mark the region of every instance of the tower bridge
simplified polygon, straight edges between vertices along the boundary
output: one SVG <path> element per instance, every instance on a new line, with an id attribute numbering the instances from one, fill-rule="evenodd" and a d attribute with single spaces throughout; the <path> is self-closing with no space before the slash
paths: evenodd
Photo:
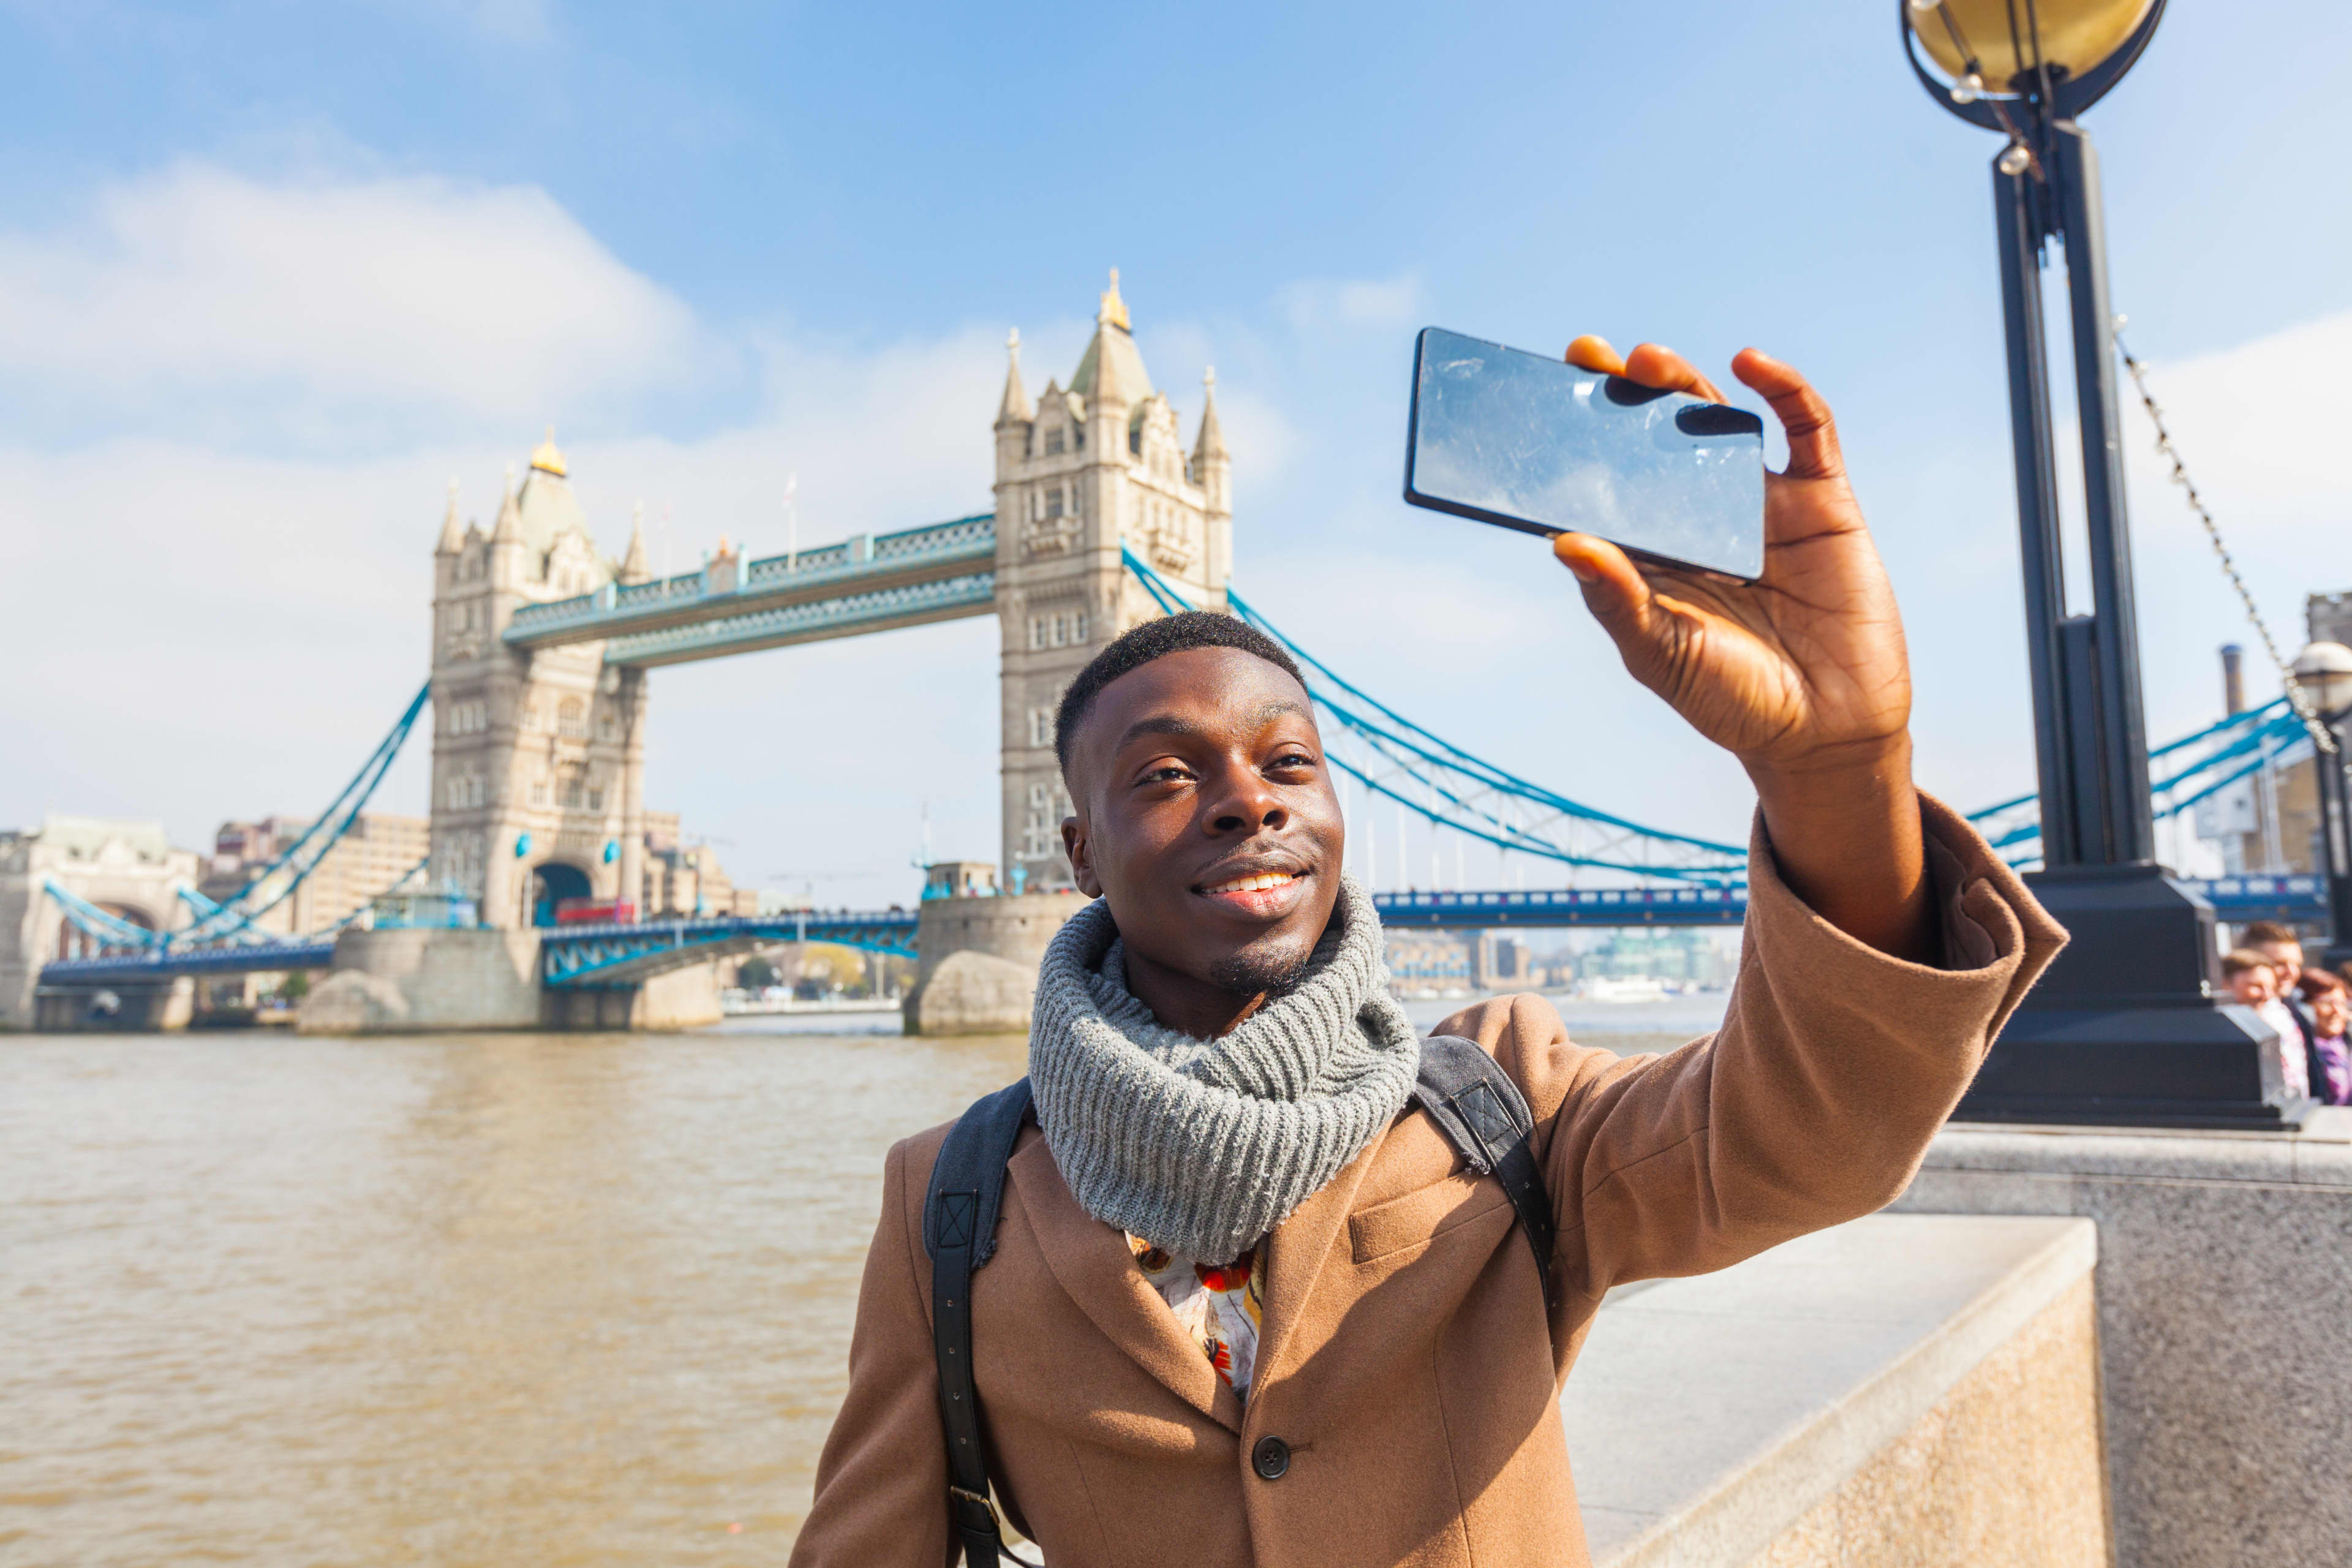
<path id="1" fill-rule="evenodd" d="M 992 613 L 1001 624 L 1002 864 L 1014 888 L 1045 893 L 1072 888 L 1058 831 L 1067 805 L 1051 749 L 1051 716 L 1061 689 L 1102 643 L 1160 610 L 1123 563 L 1131 546 L 1192 603 L 1222 607 L 1231 559 L 1230 462 L 1207 374 L 1200 419 L 1188 447 L 1173 405 L 1148 375 L 1114 272 L 1097 309 L 1095 331 L 1066 387 L 1055 378 L 1033 402 L 1023 381 L 1016 332 L 994 426 L 995 510 L 751 561 L 725 544 L 697 572 L 660 578 L 650 573 L 641 514 L 619 563 L 598 557 L 552 437 L 535 452 L 520 489 L 509 489 L 490 530 L 461 525 L 453 498 L 435 554 L 433 878 L 477 899 L 484 925 L 525 928 L 553 900 L 574 896 L 638 905 L 643 883 L 643 780 L 649 668 Z"/>
<path id="2" fill-rule="evenodd" d="M 461 521 L 453 494 L 434 552 L 430 680 L 343 793 L 301 837 L 224 904 L 161 885 L 140 905 L 98 870 L 0 847 L 0 914 L 12 895 L 53 956 L 38 970 L 43 1025 L 71 1027 L 97 995 L 137 996 L 123 1018 L 170 1018 L 170 989 L 203 973 L 331 968 L 302 1014 L 323 1029 L 664 1026 L 716 1016 L 714 959 L 780 941 L 817 940 L 919 957 L 911 1027 L 1017 1024 L 1045 942 L 1078 905 L 1058 833 L 1069 807 L 1052 748 L 1054 710 L 1067 682 L 1100 646 L 1133 624 L 1190 605 L 1234 613 L 1285 643 L 1305 669 L 1351 826 L 1351 860 L 1369 881 L 1402 882 L 1400 858 L 1374 864 L 1373 807 L 1406 816 L 1565 875 L 1566 888 L 1377 893 L 1387 923 L 1455 928 L 1737 924 L 1745 916 L 1744 849 L 1618 817 L 1509 772 L 1394 711 L 1286 637 L 1233 588 L 1231 468 L 1209 372 L 1191 442 L 1146 371 L 1113 273 L 1078 367 L 1030 397 L 1013 336 L 995 420 L 993 510 L 751 560 L 724 542 L 696 572 L 656 577 L 639 515 L 620 562 L 598 554 L 551 431 L 487 529 Z M 643 773 L 652 668 L 992 613 L 998 619 L 1003 897 L 925 899 L 919 910 L 801 911 L 776 916 L 635 919 L 647 907 Z M 262 936 L 252 921 L 285 900 L 356 817 L 429 700 L 432 712 L 430 855 L 415 874 L 469 921 Z M 2309 744 L 2282 698 L 2152 752 L 2156 815 L 2174 816 L 2259 770 L 2294 763 Z M 2226 919 L 2320 919 L 2325 889 L 2311 877 L 2243 877 L 2195 885 Z M 2021 866 L 2039 857 L 2034 797 L 2024 795 L 1970 814 L 1995 846 Z M 617 918 L 594 926 L 551 923 L 563 899 L 604 900 Z"/>

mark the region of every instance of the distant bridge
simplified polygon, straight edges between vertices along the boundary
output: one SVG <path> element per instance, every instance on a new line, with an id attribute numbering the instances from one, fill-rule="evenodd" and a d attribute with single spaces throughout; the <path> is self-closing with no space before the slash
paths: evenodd
<path id="1" fill-rule="evenodd" d="M 897 909 L 882 911 L 790 911 L 768 916 L 687 918 L 545 928 L 541 932 L 541 977 L 549 988 L 591 988 L 635 985 L 653 974 L 727 955 L 785 942 L 815 942 L 915 959 L 916 911 Z"/>
<path id="2" fill-rule="evenodd" d="M 547 928 L 541 931 L 541 978 L 549 988 L 583 990 L 635 985 L 662 972 L 785 942 L 818 942 L 914 959 L 917 910 L 894 909 L 881 911 L 793 911 L 757 917 L 691 917 Z M 1741 888 L 1669 887 L 1374 893 L 1374 903 L 1385 926 L 1392 929 L 1611 928 L 1633 926 L 1735 927 L 1744 921 L 1748 898 Z M 149 984 L 178 977 L 330 968 L 335 943 L 316 939 L 197 950 L 152 950 L 50 963 L 42 969 L 43 984 L 84 986 Z M 2326 884 L 2320 877 L 2297 875 L 2184 880 L 2182 885 L 2207 900 L 2221 918 L 2235 924 L 2263 919 L 2308 923 L 2326 918 Z"/>
<path id="3" fill-rule="evenodd" d="M 1492 891 L 1374 893 L 1374 903 L 1385 926 L 1455 929 L 1657 926 L 1738 926 L 1745 920 L 1747 900 L 1745 888 L 1648 887 Z M 2325 921 L 2328 910 L 2324 878 L 2298 875 L 2181 880 L 2181 885 L 2206 899 L 2220 918 L 2233 924 L 2261 920 L 2309 922 Z"/>

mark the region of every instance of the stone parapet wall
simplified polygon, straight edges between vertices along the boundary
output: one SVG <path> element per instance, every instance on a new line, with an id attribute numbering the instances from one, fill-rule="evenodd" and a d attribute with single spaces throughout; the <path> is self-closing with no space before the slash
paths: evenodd
<path id="1" fill-rule="evenodd" d="M 2339 1363 L 2352 1308 L 2352 1110 L 2320 1110 L 2297 1135 L 1954 1125 L 1942 1132 L 1897 1209 L 1920 1215 L 2074 1215 L 2097 1224 L 2099 1327 L 2117 1561 L 2139 1568 L 2337 1568 L 2352 1560 L 2352 1489 L 2340 1481 L 2352 1463 L 2352 1379 Z"/>
<path id="2" fill-rule="evenodd" d="M 2105 1568 L 2109 1555 L 2092 1273 L 2098 1248 L 2094 1227 L 2081 1220 L 1880 1215 L 1797 1240 L 1715 1275 L 1644 1283 L 1612 1292 L 1567 1384 L 1560 1406 L 1593 1558 L 1600 1568 L 1971 1568 L 1992 1563 Z"/>
<path id="3" fill-rule="evenodd" d="M 2095 1293 L 2092 1279 L 2084 1276 L 1999 1345 L 1908 1428 L 1868 1459 L 1749 1563 L 1752 1568 L 1963 1568 L 2010 1563 L 2048 1568 L 2106 1568 L 2111 1562 L 2102 1443 Z"/>

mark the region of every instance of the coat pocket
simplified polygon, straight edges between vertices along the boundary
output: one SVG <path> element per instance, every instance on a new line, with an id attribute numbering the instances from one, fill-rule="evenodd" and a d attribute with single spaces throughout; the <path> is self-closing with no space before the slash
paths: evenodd
<path id="1" fill-rule="evenodd" d="M 1354 1260 L 1360 1265 L 1432 1240 L 1496 1208 L 1508 1206 L 1508 1197 L 1497 1181 L 1465 1171 L 1349 1215 L 1349 1224 Z"/>

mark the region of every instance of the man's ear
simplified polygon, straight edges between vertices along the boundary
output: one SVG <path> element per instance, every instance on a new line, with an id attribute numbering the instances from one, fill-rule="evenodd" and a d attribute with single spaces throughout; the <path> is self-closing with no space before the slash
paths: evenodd
<path id="1" fill-rule="evenodd" d="M 1061 826 L 1066 855 L 1072 868 L 1074 879 L 1079 890 L 1092 899 L 1103 896 L 1100 880 L 1091 862 L 1090 848 L 1081 819 L 1075 815 L 1063 819 Z"/>

